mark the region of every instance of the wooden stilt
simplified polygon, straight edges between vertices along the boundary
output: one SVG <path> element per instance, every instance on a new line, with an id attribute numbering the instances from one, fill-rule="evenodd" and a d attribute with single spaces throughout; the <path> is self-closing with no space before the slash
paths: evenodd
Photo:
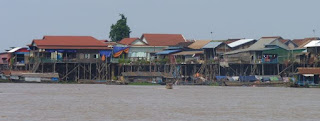
<path id="1" fill-rule="evenodd" d="M 91 81 L 92 77 L 92 63 L 90 63 L 89 68 L 90 69 L 89 72 L 89 78 Z"/>

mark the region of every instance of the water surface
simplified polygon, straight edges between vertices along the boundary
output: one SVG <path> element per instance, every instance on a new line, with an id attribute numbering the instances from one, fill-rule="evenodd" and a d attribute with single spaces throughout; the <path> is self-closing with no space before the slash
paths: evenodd
<path id="1" fill-rule="evenodd" d="M 139 120 L 148 121 L 153 120 L 165 121 L 170 120 L 174 121 L 197 120 L 219 120 L 224 121 L 235 120 L 244 121 L 271 120 L 294 121 L 320 120 L 320 100 L 319 89 L 271 87 L 224 87 L 202 86 L 174 86 L 174 90 L 168 90 L 163 86 L 128 86 L 106 85 L 68 84 L 20 84 L 2 83 L 0 86 L 0 121 L 4 120 L 15 121 L 41 121 L 45 120 L 54 121 L 68 121 L 72 120 L 79 121 L 87 121 L 114 120 L 118 121 L 127 120 Z"/>

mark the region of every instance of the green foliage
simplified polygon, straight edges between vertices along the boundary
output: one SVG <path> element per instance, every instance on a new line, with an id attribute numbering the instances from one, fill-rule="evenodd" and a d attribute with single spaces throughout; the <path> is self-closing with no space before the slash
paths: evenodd
<path id="1" fill-rule="evenodd" d="M 160 65 L 161 64 L 164 64 L 169 63 L 169 58 L 167 57 L 164 58 L 159 60 Z"/>
<path id="2" fill-rule="evenodd" d="M 113 76 L 112 78 L 113 80 L 117 80 L 119 79 L 115 76 Z"/>
<path id="3" fill-rule="evenodd" d="M 183 62 L 183 59 L 179 58 L 177 58 L 176 60 L 176 64 L 177 63 L 179 64 Z"/>
<path id="4" fill-rule="evenodd" d="M 118 20 L 116 24 L 112 24 L 111 27 L 110 33 L 109 34 L 109 38 L 113 41 L 119 41 L 123 39 L 124 38 L 129 38 L 130 36 L 130 32 L 131 34 L 130 28 L 127 24 L 127 18 L 122 14 L 120 14 L 121 18 L 121 19 Z"/>
<path id="5" fill-rule="evenodd" d="M 121 64 L 130 63 L 132 61 L 130 59 L 126 59 L 125 56 L 126 55 L 121 55 L 121 58 L 117 61 Z"/>
<path id="6" fill-rule="evenodd" d="M 214 82 L 209 85 L 211 86 L 219 86 L 221 85 L 217 82 Z"/>

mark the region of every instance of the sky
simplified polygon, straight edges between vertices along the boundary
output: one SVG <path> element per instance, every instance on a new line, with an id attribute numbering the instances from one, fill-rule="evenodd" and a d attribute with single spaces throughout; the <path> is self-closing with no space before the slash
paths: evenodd
<path id="1" fill-rule="evenodd" d="M 128 20 L 128 24 L 132 32 L 130 37 L 139 37 L 144 33 L 158 33 L 183 34 L 186 39 L 194 39 L 198 40 L 205 39 L 209 39 L 220 40 L 232 38 L 249 38 L 258 39 L 263 36 L 281 36 L 287 39 L 293 39 L 320 36 L 320 17 L 319 10 L 320 0 L 0 0 L 0 52 L 11 47 L 25 46 L 31 43 L 33 39 L 40 39 L 45 35 L 62 35 L 85 36 L 92 36 L 98 39 L 109 39 L 110 26 L 120 19 L 119 13 L 124 14 Z"/>

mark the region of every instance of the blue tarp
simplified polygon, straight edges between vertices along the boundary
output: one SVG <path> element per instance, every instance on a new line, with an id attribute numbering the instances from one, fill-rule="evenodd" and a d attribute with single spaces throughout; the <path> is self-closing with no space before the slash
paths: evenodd
<path id="1" fill-rule="evenodd" d="M 110 57 L 112 53 L 112 51 L 111 50 L 107 50 L 105 51 L 101 51 L 99 52 L 101 56 L 104 55 L 107 57 Z"/>
<path id="2" fill-rule="evenodd" d="M 227 77 L 225 76 L 216 76 L 217 80 L 227 79 Z"/>
<path id="3" fill-rule="evenodd" d="M 180 52 L 182 50 L 167 50 L 163 51 L 156 53 L 156 55 L 165 55 L 177 52 Z"/>
<path id="4" fill-rule="evenodd" d="M 253 82 L 257 80 L 255 76 L 239 76 L 239 81 L 242 82 Z"/>
<path id="5" fill-rule="evenodd" d="M 115 53 L 119 52 L 128 48 L 129 47 L 122 47 L 114 46 L 113 49 L 113 53 Z"/>

